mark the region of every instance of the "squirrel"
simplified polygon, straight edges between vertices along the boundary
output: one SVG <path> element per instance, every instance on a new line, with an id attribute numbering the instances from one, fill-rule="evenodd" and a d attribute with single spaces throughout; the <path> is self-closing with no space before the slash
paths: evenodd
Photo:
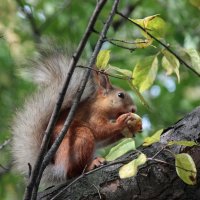
<path id="1" fill-rule="evenodd" d="M 132 113 L 136 112 L 136 107 L 128 93 L 123 90 L 113 86 L 110 82 L 108 76 L 94 70 L 91 74 L 87 83 L 74 118 L 62 142 L 52 160 L 45 170 L 43 175 L 42 182 L 47 183 L 51 182 L 55 183 L 62 182 L 70 178 L 80 175 L 84 170 L 88 171 L 102 164 L 105 160 L 101 158 L 94 158 L 96 149 L 115 142 L 124 137 L 122 133 L 125 128 L 130 130 L 133 134 L 142 128 L 128 126 L 127 122 L 134 119 Z M 28 167 L 28 163 L 33 166 L 39 153 L 44 133 L 49 121 L 59 93 L 68 73 L 69 69 L 68 57 L 62 52 L 54 51 L 54 52 L 43 54 L 30 70 L 34 82 L 38 84 L 38 89 L 33 95 L 28 98 L 21 109 L 17 111 L 13 121 L 12 130 L 13 137 L 12 150 L 15 164 L 18 170 L 23 174 L 27 176 L 29 172 Z M 84 69 L 76 67 L 70 81 L 68 89 L 61 109 L 60 114 L 52 134 L 50 144 L 51 146 L 61 130 L 70 108 L 72 104 L 73 98 L 77 90 L 84 72 Z"/>

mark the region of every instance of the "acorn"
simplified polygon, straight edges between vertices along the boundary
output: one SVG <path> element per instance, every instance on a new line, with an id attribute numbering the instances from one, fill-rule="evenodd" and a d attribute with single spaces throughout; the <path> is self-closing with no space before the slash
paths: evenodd
<path id="1" fill-rule="evenodd" d="M 132 137 L 137 133 L 142 131 L 142 120 L 140 116 L 134 113 L 131 113 L 131 118 L 132 119 L 128 120 L 127 124 L 127 128 L 126 126 L 125 128 L 122 132 L 122 134 L 126 137 Z"/>

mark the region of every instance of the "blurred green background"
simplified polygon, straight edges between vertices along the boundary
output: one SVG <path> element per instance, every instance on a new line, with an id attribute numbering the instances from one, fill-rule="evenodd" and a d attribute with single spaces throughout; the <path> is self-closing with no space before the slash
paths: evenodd
<path id="1" fill-rule="evenodd" d="M 31 26 L 31 19 L 27 17 L 20 6 L 19 0 L 3 0 L 0 4 L 0 107 L 0 199 L 7 200 L 22 199 L 23 192 L 25 186 L 23 178 L 11 168 L 12 160 L 10 149 L 11 143 L 4 146 L 2 144 L 6 141 L 11 138 L 10 126 L 12 122 L 12 118 L 17 108 L 22 105 L 25 98 L 33 91 L 35 87 L 27 77 L 23 73 L 22 67 L 27 66 L 27 61 L 35 57 L 36 53 L 36 43 L 40 35 L 45 44 L 49 39 L 57 45 L 68 46 L 75 48 L 80 40 L 93 10 L 95 6 L 96 1 L 92 0 L 83 1 L 73 0 L 30 0 L 22 1 L 23 7 L 28 14 L 32 13 L 33 19 L 35 26 L 39 31 L 39 34 L 33 34 L 33 26 Z M 154 132 L 155 130 L 169 126 L 199 105 L 200 95 L 200 83 L 199 78 L 181 64 L 180 69 L 181 82 L 177 84 L 177 79 L 175 75 L 168 77 L 161 67 L 155 82 L 149 90 L 142 94 L 151 107 L 150 111 L 140 103 L 138 98 L 123 81 L 113 79 L 113 82 L 129 90 L 133 96 L 138 108 L 138 114 L 143 117 L 144 129 L 144 133 L 136 139 L 139 145 L 142 141 L 143 137 Z M 130 17 L 135 19 L 142 18 L 152 15 L 160 14 L 167 24 L 167 33 L 164 39 L 174 50 L 178 52 L 180 47 L 185 48 L 193 48 L 200 51 L 200 25 L 199 21 L 200 13 L 200 0 L 180 0 L 176 1 L 172 0 L 123 0 L 119 7 L 119 11 L 126 12 L 128 8 L 132 10 Z M 150 55 L 155 55 L 162 47 L 155 43 L 147 48 L 134 51 L 132 53 L 128 51 L 109 44 L 104 45 L 111 50 L 111 64 L 120 67 L 132 69 L 138 60 Z M 140 36 L 139 29 L 127 22 L 123 22 L 116 25 L 120 19 L 117 15 L 114 20 L 114 26 L 110 28 L 108 37 L 127 40 L 133 40 Z M 100 31 L 113 2 L 109 0 L 100 17 L 96 26 L 96 30 Z M 84 52 L 86 58 L 90 56 L 98 36 L 93 34 Z"/>

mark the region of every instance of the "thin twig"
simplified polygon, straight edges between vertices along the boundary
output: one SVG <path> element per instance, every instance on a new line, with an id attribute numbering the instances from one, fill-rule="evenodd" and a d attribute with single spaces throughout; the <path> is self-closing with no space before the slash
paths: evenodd
<path id="1" fill-rule="evenodd" d="M 130 80 L 134 78 L 131 77 L 126 77 L 128 76 L 125 77 L 113 75 L 101 70 L 96 69 L 85 66 L 79 65 L 75 66 L 77 67 L 84 68 L 92 69 L 90 70 L 95 71 L 106 75 L 114 78 L 125 80 Z"/>
<path id="2" fill-rule="evenodd" d="M 100 192 L 96 185 L 95 184 L 91 184 L 94 186 L 98 193 L 99 197 L 99 199 L 102 199 L 101 196 Z"/>
<path id="3" fill-rule="evenodd" d="M 132 52 L 137 48 L 135 47 L 129 47 L 125 46 L 115 43 L 116 42 L 120 42 L 126 44 L 130 44 L 128 45 L 132 44 L 130 45 L 136 44 L 134 45 L 139 44 L 146 44 L 147 42 L 146 40 L 142 41 L 135 42 L 134 40 L 134 42 L 130 41 L 126 41 L 118 39 L 111 38 L 111 39 L 106 37 L 103 39 L 113 45 L 118 47 L 121 48 L 128 50 L 131 52 Z M 99 32 L 98 31 L 94 29 L 93 31 L 94 33 L 99 35 Z"/>
<path id="4" fill-rule="evenodd" d="M 80 42 L 76 52 L 73 56 L 69 65 L 69 72 L 58 98 L 57 102 L 55 106 L 48 125 L 44 135 L 43 140 L 41 146 L 40 152 L 37 159 L 32 171 L 25 193 L 24 198 L 24 200 L 36 199 L 37 195 L 38 186 L 43 172 L 41 169 L 42 162 L 46 153 L 47 148 L 51 137 L 52 132 L 58 118 L 59 112 L 61 108 L 63 100 L 71 78 L 75 68 L 75 66 L 79 59 L 90 36 L 95 23 L 103 7 L 106 2 L 106 0 L 101 0 L 99 1 L 98 1 L 97 5 L 89 21 L 88 25 L 84 34 Z M 33 191 L 33 187 L 34 189 L 34 194 L 32 197 Z"/>
<path id="5" fill-rule="evenodd" d="M 111 42 L 115 41 L 113 42 L 119 42 L 127 44 L 144 44 L 148 43 L 147 39 L 146 39 L 143 41 L 128 41 L 117 39 L 111 38 L 107 38 L 107 41 L 110 41 L 108 42 L 113 41 Z"/>
<path id="6" fill-rule="evenodd" d="M 165 161 L 159 159 L 149 158 L 147 159 L 150 161 L 154 161 L 160 163 L 161 163 L 174 167 L 181 169 L 188 172 L 195 173 L 197 172 L 190 170 L 189 170 L 185 168 L 175 165 L 169 163 Z"/>
<path id="7" fill-rule="evenodd" d="M 153 156 L 152 155 L 152 159 L 153 159 L 159 155 L 166 147 L 168 145 L 164 146 Z"/>
<path id="8" fill-rule="evenodd" d="M 118 47 L 121 48 L 128 50 L 131 52 L 133 52 L 136 48 L 127 47 L 122 45 L 117 44 L 111 41 L 107 40 L 107 41 L 113 45 Z"/>
<path id="9" fill-rule="evenodd" d="M 118 47 L 126 49 L 132 52 L 133 50 L 134 52 L 135 48 L 131 48 L 120 45 L 113 42 L 114 41 L 118 42 L 122 42 L 123 40 L 114 39 L 110 39 L 106 37 L 104 39 L 105 43 L 106 41 L 109 42 L 109 43 L 114 45 Z M 93 29 L 93 32 L 98 35 L 100 34 L 97 30 Z M 125 42 L 123 43 L 127 43 L 129 42 Z"/>
<path id="10" fill-rule="evenodd" d="M 120 12 L 118 11 L 115 13 L 124 18 L 138 27 L 142 30 L 146 32 L 145 33 L 155 40 L 157 42 L 163 46 L 171 53 L 182 63 L 195 74 L 199 77 L 200 77 L 200 74 L 188 64 L 175 52 L 166 44 L 161 41 L 155 37 L 144 28 L 135 22 L 131 20 Z"/>
<path id="11" fill-rule="evenodd" d="M 171 151 L 168 149 L 163 149 L 168 152 L 174 157 L 175 157 L 175 154 Z M 166 146 L 167 146 L 167 145 L 166 144 Z"/>

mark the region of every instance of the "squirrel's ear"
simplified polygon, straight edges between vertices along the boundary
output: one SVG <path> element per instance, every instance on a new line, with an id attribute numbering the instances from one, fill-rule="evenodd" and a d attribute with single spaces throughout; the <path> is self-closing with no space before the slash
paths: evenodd
<path id="1" fill-rule="evenodd" d="M 106 90 L 112 90 L 113 88 L 112 83 L 111 85 L 109 78 L 107 77 L 109 76 L 100 72 L 94 71 L 93 74 L 94 78 L 96 81 L 98 86 L 103 89 Z"/>

